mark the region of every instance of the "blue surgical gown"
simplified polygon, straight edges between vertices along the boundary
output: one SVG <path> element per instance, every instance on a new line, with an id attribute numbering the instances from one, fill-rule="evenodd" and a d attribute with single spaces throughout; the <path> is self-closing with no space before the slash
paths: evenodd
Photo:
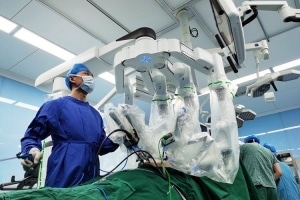
<path id="1" fill-rule="evenodd" d="M 300 190 L 295 178 L 295 177 L 291 169 L 286 163 L 282 162 L 280 162 L 280 167 L 282 171 L 282 175 L 278 181 L 277 182 L 277 191 L 279 196 L 279 200 L 300 200 Z"/>
<path id="2" fill-rule="evenodd" d="M 98 111 L 91 106 L 86 102 L 81 101 L 69 96 L 64 97 L 49 101 L 43 104 L 30 124 L 27 129 L 24 136 L 21 140 L 22 152 L 27 153 L 33 147 L 41 148 L 41 141 L 51 135 L 53 144 L 52 151 L 48 159 L 47 168 L 47 172 L 45 186 L 54 187 L 68 187 L 78 185 L 96 177 L 99 173 L 100 167 L 99 158 L 97 154 L 99 147 L 104 140 L 101 150 L 99 154 L 102 155 L 115 151 L 119 145 L 112 142 L 109 138 L 105 139 L 106 135 L 103 126 L 103 121 Z"/>

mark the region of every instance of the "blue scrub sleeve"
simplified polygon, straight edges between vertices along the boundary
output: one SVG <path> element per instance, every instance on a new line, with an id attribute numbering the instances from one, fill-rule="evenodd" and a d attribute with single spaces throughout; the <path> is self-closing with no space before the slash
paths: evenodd
<path id="1" fill-rule="evenodd" d="M 119 147 L 119 144 L 113 142 L 108 138 L 106 138 L 100 150 L 99 155 L 104 155 L 108 153 L 113 152 Z"/>
<path id="2" fill-rule="evenodd" d="M 48 121 L 49 116 L 52 116 L 56 109 L 48 102 L 48 103 L 43 104 L 39 110 L 38 111 L 35 117 L 29 125 L 25 133 L 23 138 L 21 140 L 21 151 L 24 153 L 28 153 L 31 148 L 35 147 L 41 150 L 42 146 L 41 141 L 48 137 L 50 135 L 50 131 L 49 120 Z"/>

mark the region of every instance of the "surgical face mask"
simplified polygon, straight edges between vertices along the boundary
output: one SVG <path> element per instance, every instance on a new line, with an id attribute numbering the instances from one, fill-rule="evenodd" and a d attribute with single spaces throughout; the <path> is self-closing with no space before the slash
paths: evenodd
<path id="1" fill-rule="evenodd" d="M 93 76 L 81 76 L 83 80 L 82 84 L 78 87 L 80 88 L 87 93 L 91 93 L 93 91 L 94 87 L 94 80 Z"/>

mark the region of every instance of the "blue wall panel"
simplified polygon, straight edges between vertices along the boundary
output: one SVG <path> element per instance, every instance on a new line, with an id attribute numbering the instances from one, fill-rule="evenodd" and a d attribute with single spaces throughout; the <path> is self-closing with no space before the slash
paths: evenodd
<path id="1" fill-rule="evenodd" d="M 254 134 L 264 133 L 272 130 L 281 129 L 283 126 L 283 124 L 279 115 L 275 114 L 276 115 L 270 115 L 267 117 L 258 117 L 253 120 L 247 121 L 244 122 L 243 127 L 239 129 L 239 136 L 244 136 Z"/>
<path id="2" fill-rule="evenodd" d="M 20 152 L 20 140 L 24 133 L 27 127 L 35 115 L 36 111 L 20 107 L 13 104 L 9 104 L 0 102 L 0 159 L 8 158 L 16 156 L 17 153 Z M 0 96 L 6 98 L 38 107 L 40 107 L 45 100 L 46 94 L 35 88 L 31 86 L 20 83 L 19 82 L 2 77 L 0 77 Z M 0 163 L 0 182 L 9 182 L 12 175 L 16 175 L 16 180 L 21 180 L 24 176 L 24 172 L 20 163 L 22 161 L 18 159 L 4 161 Z"/>
<path id="3" fill-rule="evenodd" d="M 281 119 L 283 121 L 284 127 L 289 127 L 291 126 L 300 125 L 300 109 L 294 109 L 296 110 L 292 110 L 285 112 L 280 113 Z"/>
<path id="4" fill-rule="evenodd" d="M 290 150 L 294 157 L 300 157 L 300 109 L 297 109 L 261 117 L 258 117 L 253 120 L 249 121 L 245 121 L 243 127 L 239 129 L 239 136 L 242 137 L 253 134 L 262 134 L 258 136 L 261 140 L 261 145 L 267 142 L 273 144 L 277 150 Z M 267 133 L 263 135 L 262 133 Z M 272 132 L 277 131 L 278 132 Z M 243 139 L 240 140 L 243 141 Z"/>
<path id="5" fill-rule="evenodd" d="M 1 96 L 19 101 L 26 103 L 26 102 L 33 105 L 38 106 L 39 106 L 44 102 L 46 98 L 46 94 L 43 92 L 39 90 L 34 87 L 27 85 L 21 83 L 16 81 L 5 78 L 4 77 L 0 83 L 0 96 Z"/>

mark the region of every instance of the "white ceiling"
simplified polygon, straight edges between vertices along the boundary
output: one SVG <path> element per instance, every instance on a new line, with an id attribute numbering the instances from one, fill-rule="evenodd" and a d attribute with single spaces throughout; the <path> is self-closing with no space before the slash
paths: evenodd
<path id="1" fill-rule="evenodd" d="M 217 48 L 218 46 L 214 36 L 217 32 L 209 1 L 203 0 L 116 0 L 0 0 L 0 15 L 39 35 L 77 55 L 95 46 L 101 47 L 141 27 L 148 27 L 154 30 L 159 38 L 174 38 L 181 39 L 181 32 L 178 21 L 175 16 L 177 12 L 184 8 L 188 9 L 190 18 L 189 23 L 190 27 L 198 30 L 199 34 L 197 38 L 192 38 L 193 48 L 198 47 L 205 49 Z M 260 71 L 299 58 L 300 46 L 299 38 L 300 32 L 300 23 L 284 23 L 276 11 L 259 11 L 258 18 L 244 28 L 246 43 L 257 42 L 264 39 L 268 40 L 270 59 L 262 60 L 259 67 Z M 64 62 L 63 60 L 13 37 L 12 34 L 0 33 L 0 75 L 31 85 L 40 74 Z M 274 93 L 277 101 L 266 103 L 263 97 L 253 98 L 244 95 L 235 98 L 233 103 L 244 105 L 255 112 L 260 116 L 266 115 L 300 107 L 300 79 L 287 82 L 274 82 L 279 90 Z M 238 73 L 228 72 L 227 76 L 231 80 L 257 72 L 254 60 L 253 52 L 247 52 L 246 59 Z M 98 77 L 96 84 L 96 91 L 91 94 L 91 101 L 96 103 L 104 97 L 114 86 Z M 197 73 L 200 87 L 205 87 L 207 78 L 204 74 Z M 208 110 L 208 95 L 200 98 L 200 103 L 204 105 L 204 110 Z M 288 5 L 294 8 L 299 8 L 299 0 L 288 0 Z M 240 6 L 243 0 L 234 0 L 236 6 Z M 121 96 L 116 95 L 114 99 L 122 100 Z M 300 70 L 299 66 L 293 69 Z"/>

